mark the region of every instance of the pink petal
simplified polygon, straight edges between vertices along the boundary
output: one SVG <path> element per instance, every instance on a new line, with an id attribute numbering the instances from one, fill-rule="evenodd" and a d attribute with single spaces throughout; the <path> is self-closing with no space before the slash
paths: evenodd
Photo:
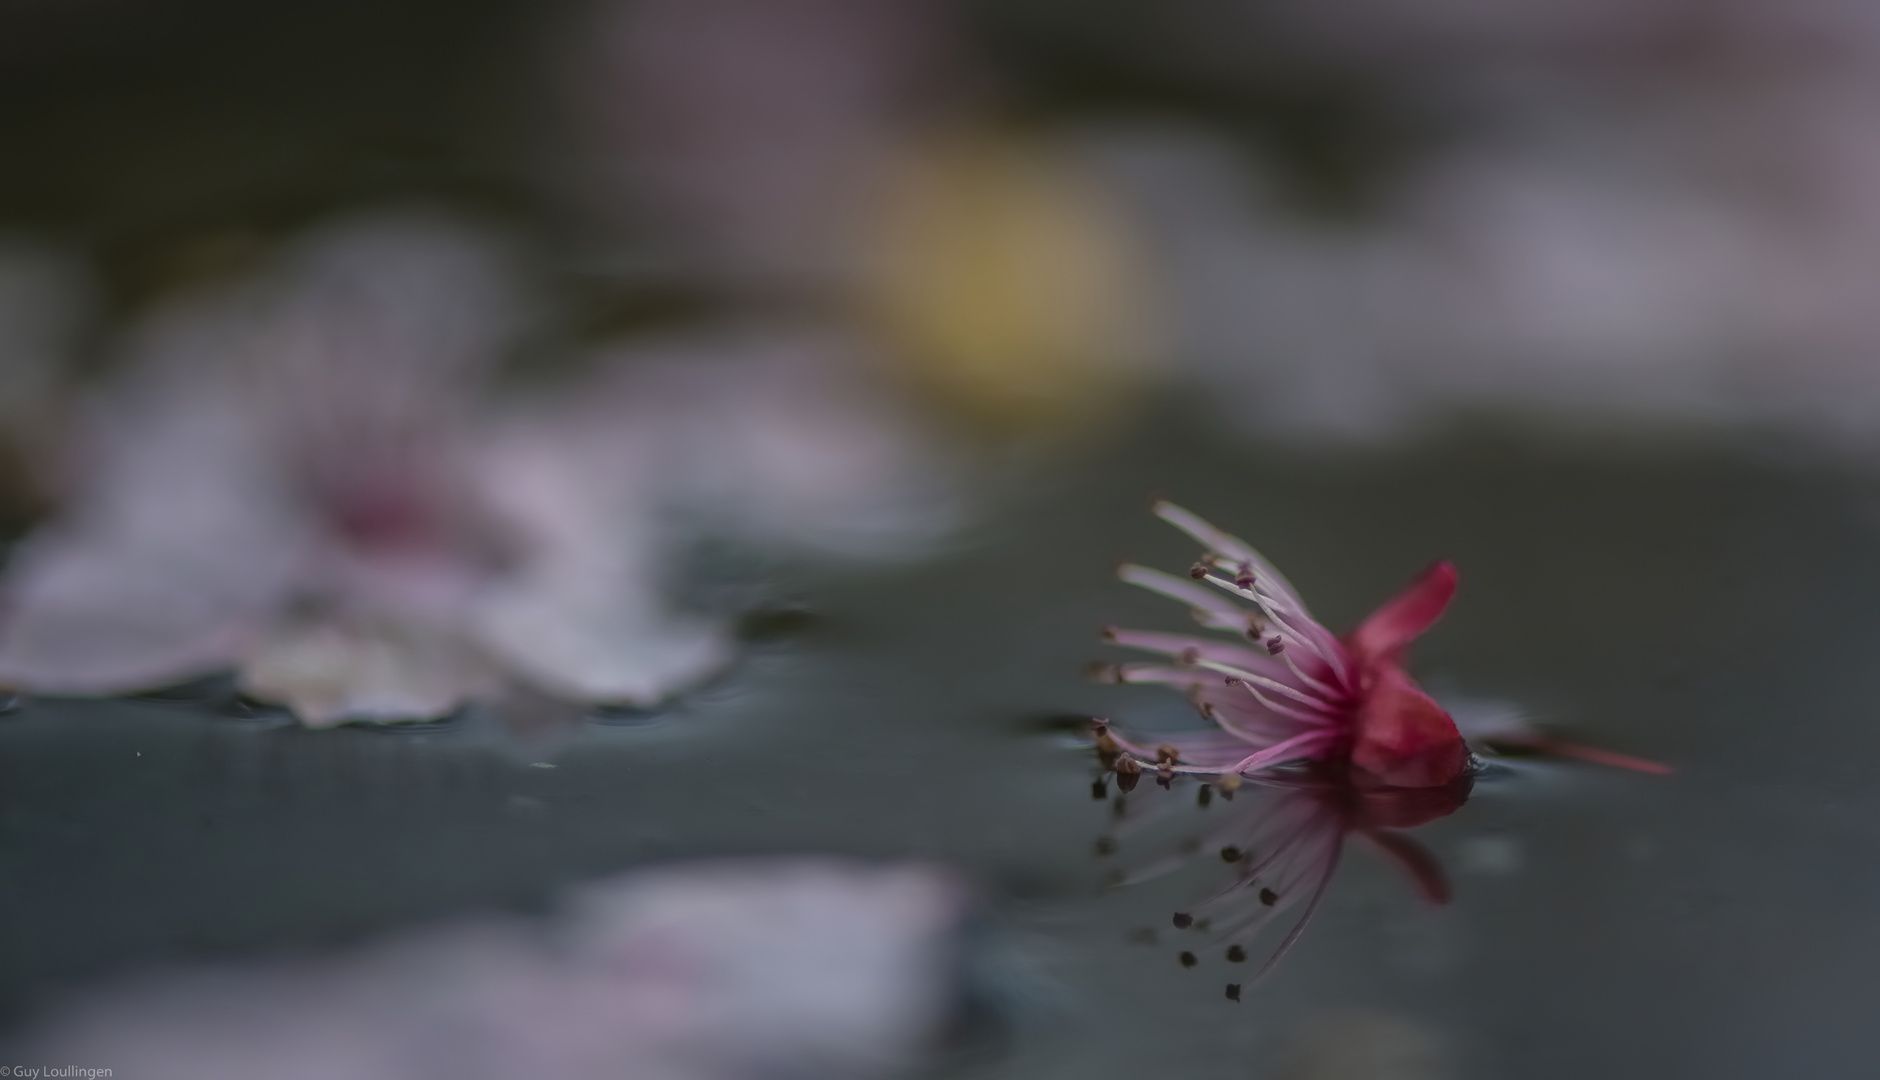
<path id="1" fill-rule="evenodd" d="M 1438 562 L 1425 571 L 1412 585 L 1378 609 L 1349 636 L 1348 646 L 1361 663 L 1393 662 L 1409 644 L 1429 629 L 1440 617 L 1452 599 L 1457 586 L 1457 572 L 1450 562 Z"/>
<path id="2" fill-rule="evenodd" d="M 1377 682 L 1359 713 L 1358 738 L 1352 753 L 1353 763 L 1386 786 L 1411 788 L 1442 786 L 1455 780 L 1467 766 L 1469 751 L 1452 719 L 1399 668 L 1389 666 L 1377 671 Z"/>

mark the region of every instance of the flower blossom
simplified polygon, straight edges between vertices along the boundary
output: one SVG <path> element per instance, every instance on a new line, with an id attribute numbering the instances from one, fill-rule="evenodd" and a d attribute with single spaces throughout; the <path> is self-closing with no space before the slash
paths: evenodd
<path id="1" fill-rule="evenodd" d="M 1183 686 L 1215 730 L 1163 735 L 1152 748 L 1094 721 L 1098 760 L 1117 777 L 1116 822 L 1098 842 L 1099 855 L 1114 855 L 1122 843 L 1146 847 L 1139 834 L 1170 821 L 1168 795 L 1131 796 L 1146 768 L 1154 768 L 1160 788 L 1171 790 L 1178 775 L 1200 779 L 1195 805 L 1206 812 L 1201 827 L 1182 838 L 1174 853 L 1117 876 L 1122 885 L 1170 871 L 1200 852 L 1217 852 L 1235 876 L 1210 896 L 1173 916 L 1173 926 L 1224 946 L 1227 963 L 1245 963 L 1250 942 L 1278 916 L 1301 903 L 1305 910 L 1249 979 L 1264 975 L 1302 935 L 1337 870 L 1347 839 L 1356 836 L 1406 873 L 1427 901 L 1445 903 L 1450 891 L 1437 858 L 1402 831 L 1451 814 L 1468 800 L 1478 765 L 1455 718 L 1420 689 L 1403 667 L 1408 646 L 1440 617 L 1456 590 L 1456 570 L 1440 562 L 1341 639 L 1317 623 L 1287 580 L 1251 547 L 1174 504 L 1158 501 L 1153 510 L 1208 549 L 1186 579 L 1132 564 L 1121 568 L 1123 580 L 1188 604 L 1203 626 L 1233 633 L 1248 643 L 1147 631 L 1106 629 L 1108 640 L 1174 659 L 1103 668 L 1115 681 Z M 1490 752 L 1535 753 L 1660 774 L 1670 771 L 1658 763 L 1554 738 L 1506 710 L 1462 707 L 1464 728 Z M 1218 800 L 1231 800 L 1242 797 L 1230 810 L 1209 810 Z M 1182 950 L 1184 967 L 1201 962 L 1194 950 Z M 1227 983 L 1227 997 L 1238 1001 L 1243 983 Z M 1099 778 L 1093 794 L 1108 798 L 1107 782 Z"/>
<path id="2" fill-rule="evenodd" d="M 1202 543 L 1208 551 L 1186 579 L 1136 565 L 1122 567 L 1121 579 L 1189 605 L 1203 626 L 1232 633 L 1258 647 L 1194 636 L 1109 628 L 1104 636 L 1117 644 L 1163 654 L 1176 662 L 1126 664 L 1106 669 L 1118 682 L 1161 683 L 1186 688 L 1201 712 L 1219 726 L 1214 732 L 1172 735 L 1151 750 L 1103 734 L 1128 754 L 1115 762 L 1122 775 L 1141 769 L 1135 758 L 1153 758 L 1163 780 L 1176 773 L 1237 776 L 1304 759 L 1349 766 L 1370 781 L 1391 788 L 1441 787 L 1466 774 L 1472 764 L 1469 750 L 1452 717 L 1417 685 L 1402 666 L 1408 645 L 1438 619 L 1454 594 L 1458 575 L 1449 563 L 1438 563 L 1341 640 L 1316 621 L 1288 581 L 1251 547 L 1172 503 L 1157 502 L 1154 513 Z"/>

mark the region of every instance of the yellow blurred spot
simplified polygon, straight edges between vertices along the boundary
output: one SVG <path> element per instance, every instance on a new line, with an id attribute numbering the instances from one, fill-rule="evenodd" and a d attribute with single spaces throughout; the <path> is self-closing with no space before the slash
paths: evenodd
<path id="1" fill-rule="evenodd" d="M 1075 161 L 1039 143 L 982 134 L 941 137 L 907 151 L 889 172 L 868 239 L 866 289 L 873 315 L 917 386 L 982 423 L 1003 429 L 1056 426 L 1100 412 L 1140 375 L 1151 352 L 1147 298 L 1140 254 L 1112 200 Z"/>

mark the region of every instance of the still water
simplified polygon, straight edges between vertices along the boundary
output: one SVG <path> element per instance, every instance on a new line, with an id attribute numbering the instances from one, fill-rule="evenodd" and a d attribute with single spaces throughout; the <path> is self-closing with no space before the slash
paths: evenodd
<path id="1" fill-rule="evenodd" d="M 707 855 L 808 851 L 936 861 L 960 870 L 981 897 L 961 975 L 971 1007 L 934 1074 L 951 1078 L 1867 1076 L 1880 1052 L 1872 974 L 1880 960 L 1880 794 L 1870 776 L 1880 737 L 1866 694 L 1880 586 L 1880 502 L 1871 483 L 1785 454 L 1734 447 L 1620 446 L 1591 453 L 1484 435 L 1340 456 L 1212 440 L 1175 412 L 1111 443 L 1020 469 L 946 552 L 923 563 L 832 579 L 802 571 L 774 588 L 810 613 L 790 634 L 757 643 L 735 673 L 656 714 L 607 716 L 533 743 L 499 736 L 478 716 L 415 729 L 308 731 L 226 703 L 212 686 L 139 701 L 27 701 L 0 720 L 0 1004 L 14 1023 L 63 990 L 158 964 L 334 945 L 447 914 L 540 908 L 570 885 L 636 866 Z M 1552 731 L 1674 765 L 1669 778 L 1555 764 L 1483 776 L 1467 806 L 1417 832 L 1450 872 L 1454 902 L 1436 909 L 1365 850 L 1349 851 L 1312 929 L 1271 975 L 1226 1001 L 1227 966 L 1211 952 L 1192 970 L 1178 964 L 1167 914 L 1221 880 L 1210 858 L 1159 881 L 1108 892 L 1096 846 L 1110 810 L 1091 798 L 1094 759 L 1062 718 L 1098 714 L 1150 728 L 1197 723 L 1177 694 L 1087 681 L 1088 662 L 1123 658 L 1096 638 L 1104 623 L 1183 630 L 1181 613 L 1113 580 L 1120 559 L 1182 570 L 1194 548 L 1146 512 L 1151 494 L 1167 494 L 1262 547 L 1333 628 L 1344 629 L 1437 556 L 1459 565 L 1463 588 L 1444 622 L 1419 645 L 1412 668 L 1438 696 L 1514 703 Z"/>

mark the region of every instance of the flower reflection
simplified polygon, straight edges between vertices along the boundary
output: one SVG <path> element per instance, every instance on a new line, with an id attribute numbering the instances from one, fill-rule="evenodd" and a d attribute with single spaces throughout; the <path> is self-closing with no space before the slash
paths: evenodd
<path id="1" fill-rule="evenodd" d="M 1175 868 L 1193 856 L 1213 853 L 1233 870 L 1233 878 L 1209 896 L 1172 916 L 1173 927 L 1198 940 L 1179 954 L 1184 967 L 1200 963 L 1195 948 L 1219 949 L 1228 963 L 1247 963 L 1253 943 L 1266 929 L 1298 906 L 1304 908 L 1266 956 L 1247 976 L 1248 982 L 1268 972 L 1303 934 L 1333 878 L 1348 838 L 1356 837 L 1402 870 L 1425 899 L 1438 905 L 1449 901 L 1448 877 L 1434 855 L 1402 831 L 1454 813 L 1468 799 L 1474 778 L 1467 771 L 1438 786 L 1398 787 L 1384 785 L 1365 771 L 1318 761 L 1298 767 L 1262 770 L 1245 778 L 1230 773 L 1213 783 L 1200 783 L 1191 804 L 1199 826 L 1178 840 L 1176 854 L 1117 875 L 1117 884 L 1140 881 Z M 1133 794 L 1115 796 L 1116 828 L 1098 843 L 1105 854 L 1135 848 L 1144 834 L 1169 823 L 1186 799 L 1186 777 Z M 1228 997 L 1238 1000 L 1242 982 L 1228 984 Z"/>

